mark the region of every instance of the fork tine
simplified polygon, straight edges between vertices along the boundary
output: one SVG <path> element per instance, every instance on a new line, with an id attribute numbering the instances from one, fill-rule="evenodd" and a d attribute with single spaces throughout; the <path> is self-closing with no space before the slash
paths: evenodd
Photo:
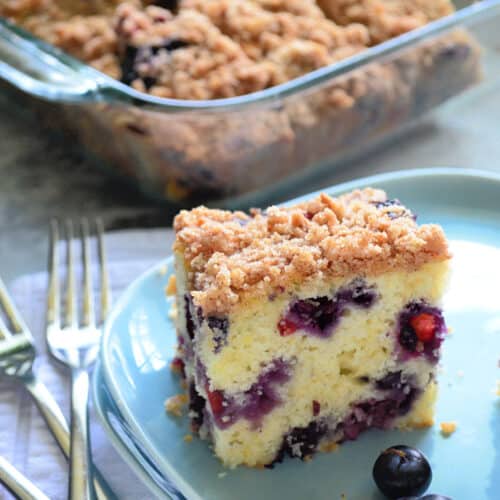
<path id="1" fill-rule="evenodd" d="M 83 267 L 84 272 L 83 311 L 83 325 L 88 326 L 95 326 L 95 318 L 92 276 L 90 262 L 89 224 L 87 219 L 83 218 L 81 221 L 82 245 Z"/>
<path id="2" fill-rule="evenodd" d="M 49 261 L 49 283 L 47 309 L 47 321 L 48 325 L 60 326 L 60 297 L 59 274 L 59 249 L 58 245 L 59 237 L 59 225 L 57 219 L 52 219 L 50 225 L 50 238 Z"/>
<path id="3" fill-rule="evenodd" d="M 11 323 L 15 333 L 25 332 L 28 333 L 27 328 L 10 296 L 4 283 L 0 277 L 0 304 L 2 305 L 7 317 Z M 4 334 L 5 338 L 9 335 L 8 329 L 3 321 L 0 325 L 0 332 Z M 6 330 L 7 334 L 5 334 Z"/>
<path id="4" fill-rule="evenodd" d="M 107 267 L 104 240 L 104 231 L 102 219 L 99 217 L 96 221 L 98 244 L 100 268 L 101 294 L 101 322 L 104 322 L 108 316 L 112 298 Z"/>
<path id="5" fill-rule="evenodd" d="M 77 303 L 75 279 L 74 260 L 72 241 L 74 234 L 72 220 L 67 220 L 66 223 L 67 269 L 67 278 L 66 301 L 66 319 L 65 326 L 78 327 L 77 312 Z"/>

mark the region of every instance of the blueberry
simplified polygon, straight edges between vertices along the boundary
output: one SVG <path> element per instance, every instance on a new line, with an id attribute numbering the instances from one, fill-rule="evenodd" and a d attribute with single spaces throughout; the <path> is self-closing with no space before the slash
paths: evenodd
<path id="1" fill-rule="evenodd" d="M 311 334 L 321 337 L 329 337 L 339 318 L 339 305 L 337 300 L 324 296 L 314 298 L 299 300 L 292 303 L 285 319 Z"/>
<path id="2" fill-rule="evenodd" d="M 418 497 L 414 496 L 406 497 L 408 496 L 398 498 L 397 500 L 453 500 L 449 497 L 440 495 L 433 494 L 429 494 L 422 497 Z"/>
<path id="3" fill-rule="evenodd" d="M 422 299 L 409 302 L 402 310 L 399 315 L 397 332 L 398 340 L 400 344 L 406 352 L 406 358 L 411 357 L 424 356 L 432 363 L 437 363 L 439 356 L 439 349 L 447 331 L 444 319 L 441 310 L 429 304 Z M 418 340 L 421 340 L 421 349 L 417 350 Z"/>
<path id="4" fill-rule="evenodd" d="M 192 302 L 192 298 L 190 294 L 185 294 L 184 297 L 185 314 L 186 320 L 186 329 L 189 337 L 192 341 L 194 339 L 196 327 L 193 318 L 191 310 L 194 306 Z"/>
<path id="5" fill-rule="evenodd" d="M 408 351 L 415 352 L 418 342 L 418 338 L 414 330 L 408 324 L 402 328 L 399 337 L 399 341 L 402 347 Z"/>
<path id="6" fill-rule="evenodd" d="M 126 84 L 130 84 L 136 79 L 141 78 L 147 89 L 151 88 L 156 82 L 155 77 L 148 75 L 141 75 L 136 71 L 139 64 L 146 63 L 151 64 L 152 59 L 162 50 L 169 52 L 189 46 L 190 43 L 178 38 L 168 38 L 158 45 L 144 46 L 138 47 L 131 45 L 126 46 L 121 58 L 122 82 Z"/>
<path id="7" fill-rule="evenodd" d="M 420 498 L 420 500 L 452 500 L 451 497 L 435 494 L 428 494 L 430 495 L 426 495 Z"/>
<path id="8" fill-rule="evenodd" d="M 378 298 L 374 285 L 370 286 L 363 279 L 356 279 L 338 291 L 333 297 L 324 296 L 293 301 L 285 317 L 281 318 L 278 328 L 282 336 L 292 335 L 299 328 L 310 334 L 325 338 L 330 337 L 335 327 L 338 323 L 345 309 L 350 306 L 354 306 L 367 309 L 375 303 Z"/>
<path id="9" fill-rule="evenodd" d="M 195 429 L 199 429 L 203 423 L 204 415 L 204 410 L 206 403 L 205 399 L 199 394 L 195 387 L 194 383 L 191 383 L 189 388 L 190 398 L 189 408 L 191 417 L 192 424 Z"/>
<path id="10" fill-rule="evenodd" d="M 400 206 L 401 204 L 401 202 L 397 199 L 388 199 L 390 200 L 376 202 L 372 202 L 374 205 L 375 203 L 376 208 L 383 208 L 393 206 Z"/>
<path id="11" fill-rule="evenodd" d="M 277 463 L 281 463 L 287 454 L 293 458 L 299 458 L 303 459 L 308 456 L 312 455 L 316 450 L 320 441 L 327 431 L 327 427 L 325 423 L 321 421 L 314 421 L 305 427 L 296 427 L 291 429 L 284 438 L 281 446 L 274 460 L 265 467 L 272 469 Z"/>
<path id="12" fill-rule="evenodd" d="M 177 10 L 178 6 L 178 0 L 153 0 L 153 4 L 173 12 Z"/>
<path id="13" fill-rule="evenodd" d="M 388 390 L 401 388 L 403 385 L 402 374 L 401 370 L 396 372 L 391 372 L 389 373 L 381 379 L 375 382 L 377 389 L 382 390 Z"/>
<path id="14" fill-rule="evenodd" d="M 227 338 L 228 336 L 229 322 L 228 318 L 224 317 L 223 318 L 212 316 L 207 317 L 207 321 L 209 328 L 213 331 L 214 348 L 214 352 L 217 353 L 225 346 L 226 346 L 228 342 Z"/>
<path id="15" fill-rule="evenodd" d="M 396 499 L 407 496 L 418 496 L 425 492 L 429 486 L 432 478 L 432 473 L 430 465 L 427 459 L 421 451 L 404 445 L 399 445 L 387 449 L 380 454 L 375 463 L 373 469 L 373 479 L 382 493 L 387 497 L 391 499 Z"/>

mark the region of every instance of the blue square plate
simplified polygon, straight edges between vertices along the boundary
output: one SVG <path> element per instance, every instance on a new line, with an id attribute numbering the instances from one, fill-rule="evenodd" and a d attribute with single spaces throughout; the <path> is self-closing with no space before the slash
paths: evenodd
<path id="1" fill-rule="evenodd" d="M 188 419 L 166 416 L 163 405 L 166 398 L 182 391 L 177 380 L 167 366 L 174 354 L 175 330 L 167 315 L 172 303 L 164 297 L 164 288 L 172 271 L 172 258 L 160 263 L 133 283 L 117 302 L 106 326 L 102 344 L 100 365 L 94 385 L 95 399 L 103 422 L 113 441 L 154 492 L 165 497 L 214 500 L 337 499 L 344 493 L 349 500 L 380 499 L 371 477 L 372 464 L 381 450 L 396 444 L 408 444 L 422 449 L 431 460 L 434 476 L 430 490 L 461 500 L 500 499 L 500 406 L 495 387 L 499 378 L 500 333 L 500 176 L 483 172 L 449 169 L 427 169 L 375 176 L 324 190 L 333 195 L 368 185 L 385 189 L 391 198 L 397 197 L 419 215 L 419 222 L 437 222 L 443 226 L 451 243 L 454 258 L 452 283 L 445 299 L 445 315 L 453 332 L 444 344 L 436 422 L 455 420 L 459 428 L 450 438 L 440 435 L 438 425 L 429 429 L 405 433 L 394 431 L 368 431 L 355 442 L 343 444 L 336 453 L 318 455 L 309 463 L 289 459 L 272 470 L 237 469 L 225 471 L 206 443 L 196 439 L 187 444 L 183 438 L 189 431 Z"/>

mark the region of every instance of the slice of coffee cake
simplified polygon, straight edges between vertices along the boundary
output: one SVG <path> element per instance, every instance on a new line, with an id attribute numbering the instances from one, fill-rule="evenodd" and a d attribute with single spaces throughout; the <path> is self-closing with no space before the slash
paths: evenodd
<path id="1" fill-rule="evenodd" d="M 201 208 L 181 212 L 175 220 L 176 240 L 174 247 L 176 257 L 178 352 L 177 366 L 181 365 L 190 389 L 190 418 L 199 435 L 213 442 L 215 453 L 227 466 L 262 466 L 281 461 L 285 455 L 302 458 L 340 442 L 356 439 L 367 428 L 412 428 L 431 425 L 436 391 L 435 372 L 446 327 L 438 304 L 445 286 L 450 255 L 444 233 L 438 225 L 417 225 L 413 214 L 396 200 L 388 200 L 384 191 L 367 188 L 334 199 L 325 194 L 292 207 L 273 207 L 250 214 Z"/>

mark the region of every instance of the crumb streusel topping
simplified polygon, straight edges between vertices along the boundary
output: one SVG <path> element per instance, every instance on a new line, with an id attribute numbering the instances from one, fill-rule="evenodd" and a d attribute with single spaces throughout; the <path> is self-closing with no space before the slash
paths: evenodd
<path id="1" fill-rule="evenodd" d="M 388 200 L 384 191 L 367 188 L 335 198 L 323 194 L 312 200 L 290 207 L 271 207 L 264 211 L 255 210 L 249 215 L 242 212 L 231 212 L 200 207 L 190 211 L 182 211 L 175 219 L 176 240 L 174 250 L 182 253 L 188 270 L 192 296 L 196 304 L 202 308 L 205 314 L 227 314 L 242 298 L 282 290 L 292 283 L 300 283 L 306 280 L 355 275 L 374 275 L 395 270 L 415 270 L 425 263 L 450 259 L 447 242 L 441 226 L 430 224 L 418 226 L 411 212 L 396 200 Z"/>
<path id="2" fill-rule="evenodd" d="M 0 16 L 5 16 L 42 38 L 115 78 L 153 95 L 183 99 L 208 99 L 229 97 L 250 93 L 282 83 L 347 57 L 376 44 L 421 26 L 454 10 L 450 0 L 130 0 L 126 2 L 119 0 L 68 1 L 64 0 L 5 0 L 0 3 Z"/>

